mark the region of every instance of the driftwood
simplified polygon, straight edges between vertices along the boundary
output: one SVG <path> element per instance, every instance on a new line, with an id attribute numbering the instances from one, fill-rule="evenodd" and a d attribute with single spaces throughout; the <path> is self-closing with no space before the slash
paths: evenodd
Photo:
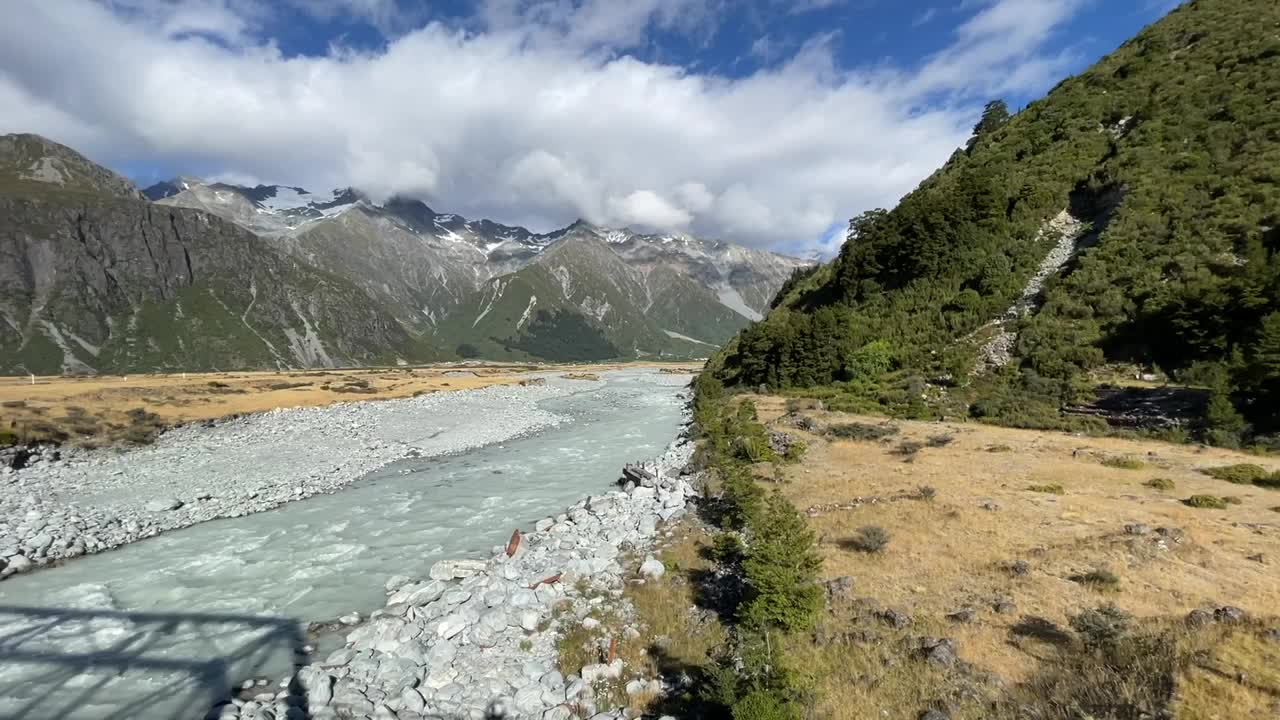
<path id="1" fill-rule="evenodd" d="M 509 557 L 513 557 L 519 549 L 522 539 L 522 534 L 518 528 L 513 533 L 506 547 L 506 555 Z"/>

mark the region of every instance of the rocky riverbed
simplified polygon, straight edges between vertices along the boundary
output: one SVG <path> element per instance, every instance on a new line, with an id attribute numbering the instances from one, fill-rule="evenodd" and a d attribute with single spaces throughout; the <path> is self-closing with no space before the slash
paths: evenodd
<path id="1" fill-rule="evenodd" d="M 694 444 L 682 438 L 657 459 L 644 463 L 640 484 L 628 481 L 621 489 L 588 497 L 556 516 L 538 521 L 530 531 L 513 535 L 508 545 L 495 547 L 489 560 L 442 561 L 431 567 L 428 578 L 392 577 L 386 584 L 387 604 L 349 632 L 344 646 L 320 662 L 300 668 L 284 689 L 274 693 L 248 686 L 242 695 L 212 709 L 207 717 L 220 720 L 263 720 L 300 717 L 397 719 L 510 717 L 567 720 L 572 717 L 622 718 L 623 709 L 609 707 L 596 693 L 602 683 L 624 683 L 628 690 L 650 691 L 656 681 L 630 677 L 621 659 L 583 666 L 566 675 L 557 670 L 556 640 L 562 624 L 590 625 L 604 598 L 621 598 L 624 581 L 661 576 L 663 564 L 645 555 L 662 525 L 681 516 L 696 493 L 696 479 L 686 473 Z"/>
<path id="2" fill-rule="evenodd" d="M 533 433 L 560 424 L 561 418 L 536 404 L 596 383 L 552 377 L 545 385 L 501 386 L 376 402 L 357 402 L 318 407 L 281 409 L 217 423 L 194 424 L 167 431 L 152 445 L 126 451 L 43 448 L 17 463 L 23 467 L 0 466 L 0 579 L 43 565 L 111 548 L 215 518 L 234 517 L 273 509 L 287 502 L 337 490 L 376 469 L 400 458 L 451 454 Z"/>

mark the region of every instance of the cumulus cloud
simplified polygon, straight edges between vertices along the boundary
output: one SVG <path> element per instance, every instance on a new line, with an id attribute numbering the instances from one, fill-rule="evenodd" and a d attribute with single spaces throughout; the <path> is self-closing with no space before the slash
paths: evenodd
<path id="1" fill-rule="evenodd" d="M 1006 63 L 1031 60 L 1039 43 L 1070 11 L 1058 0 L 994 0 L 958 29 L 955 43 L 914 74 L 840 71 L 823 36 L 809 42 L 791 57 L 745 78 L 729 78 L 636 59 L 616 50 L 642 41 L 647 27 L 679 27 L 688 33 L 710 32 L 716 5 L 708 0 L 489 0 L 475 26 L 433 23 L 397 34 L 376 52 L 337 47 L 322 57 L 286 57 L 261 33 L 263 5 L 253 0 L 117 0 L 113 3 L 21 2 L 8 7 L 0 33 L 0 131 L 35 131 L 75 146 L 102 162 L 119 165 L 140 160 L 322 189 L 354 185 L 378 197 L 413 194 L 445 210 L 548 230 L 582 216 L 593 223 L 682 230 L 757 246 L 833 251 L 838 242 L 831 229 L 864 208 L 891 205 L 965 142 L 975 109 L 967 102 L 919 112 L 921 94 L 965 87 L 967 73 L 1007 71 Z M 324 0 L 317 11 L 359 13 L 370 22 L 392 22 L 398 6 L 388 0 Z"/>

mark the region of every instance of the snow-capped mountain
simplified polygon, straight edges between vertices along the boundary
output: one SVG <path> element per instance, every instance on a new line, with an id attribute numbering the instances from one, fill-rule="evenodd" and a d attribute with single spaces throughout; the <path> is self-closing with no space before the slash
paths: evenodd
<path id="1" fill-rule="evenodd" d="M 525 228 L 436 211 L 421 201 L 398 197 L 379 205 L 350 187 L 317 194 L 292 185 L 246 187 L 181 178 L 143 191 L 164 205 L 193 208 L 217 215 L 252 231 L 308 263 L 358 285 L 390 311 L 411 332 L 427 338 L 443 352 L 517 358 L 574 359 L 668 355 L 703 356 L 766 311 L 772 296 L 793 271 L 812 262 L 683 234 L 656 235 L 577 222 L 555 232 L 539 234 Z"/>

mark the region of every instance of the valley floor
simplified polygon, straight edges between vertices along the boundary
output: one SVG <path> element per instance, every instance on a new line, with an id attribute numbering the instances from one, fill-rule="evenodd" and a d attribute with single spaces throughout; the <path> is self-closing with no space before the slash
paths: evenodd
<path id="1" fill-rule="evenodd" d="M 1214 479 L 1202 470 L 1241 463 L 1279 469 L 1278 461 L 1219 449 L 994 427 L 973 423 L 895 421 L 813 409 L 789 413 L 784 398 L 754 396 L 760 419 L 770 429 L 804 440 L 809 449 L 799 464 L 755 465 L 758 482 L 779 489 L 805 517 L 817 536 L 828 607 L 814 635 L 788 639 L 787 653 L 811 683 L 817 717 L 916 719 L 932 708 L 945 713 L 928 718 L 1081 717 L 1071 708 L 1104 718 L 1119 696 L 1134 710 L 1167 704 L 1180 719 L 1270 717 L 1280 709 L 1280 574 L 1280 490 Z M 690 520 L 659 557 L 677 571 L 632 598 L 673 666 L 706 666 L 709 639 L 724 636 L 712 609 L 698 606 L 713 532 Z M 1151 637 L 1153 644 L 1117 670 L 1081 644 L 1085 635 L 1071 620 L 1110 602 L 1133 617 L 1134 637 Z M 1186 504 L 1191 496 L 1213 496 L 1227 501 L 1220 510 Z M 888 537 L 882 549 L 860 539 L 873 525 Z M 1168 667 L 1154 660 L 1168 652 Z M 845 426 L 844 439 L 830 429 Z"/>
<path id="2" fill-rule="evenodd" d="M 622 367 L 616 364 L 554 366 L 487 363 L 396 368 L 318 369 L 306 370 L 79 376 L 0 377 L 0 448 L 8 442 L 68 441 L 81 445 L 99 445 L 119 441 L 146 443 L 160 429 L 185 423 L 220 419 L 281 408 L 322 406 L 342 402 L 410 397 L 436 392 L 463 390 L 520 383 L 532 372 L 563 371 L 567 373 L 585 373 Z M 698 364 L 661 364 L 676 371 L 697 370 Z M 653 366 L 645 363 L 631 363 L 624 367 Z"/>

